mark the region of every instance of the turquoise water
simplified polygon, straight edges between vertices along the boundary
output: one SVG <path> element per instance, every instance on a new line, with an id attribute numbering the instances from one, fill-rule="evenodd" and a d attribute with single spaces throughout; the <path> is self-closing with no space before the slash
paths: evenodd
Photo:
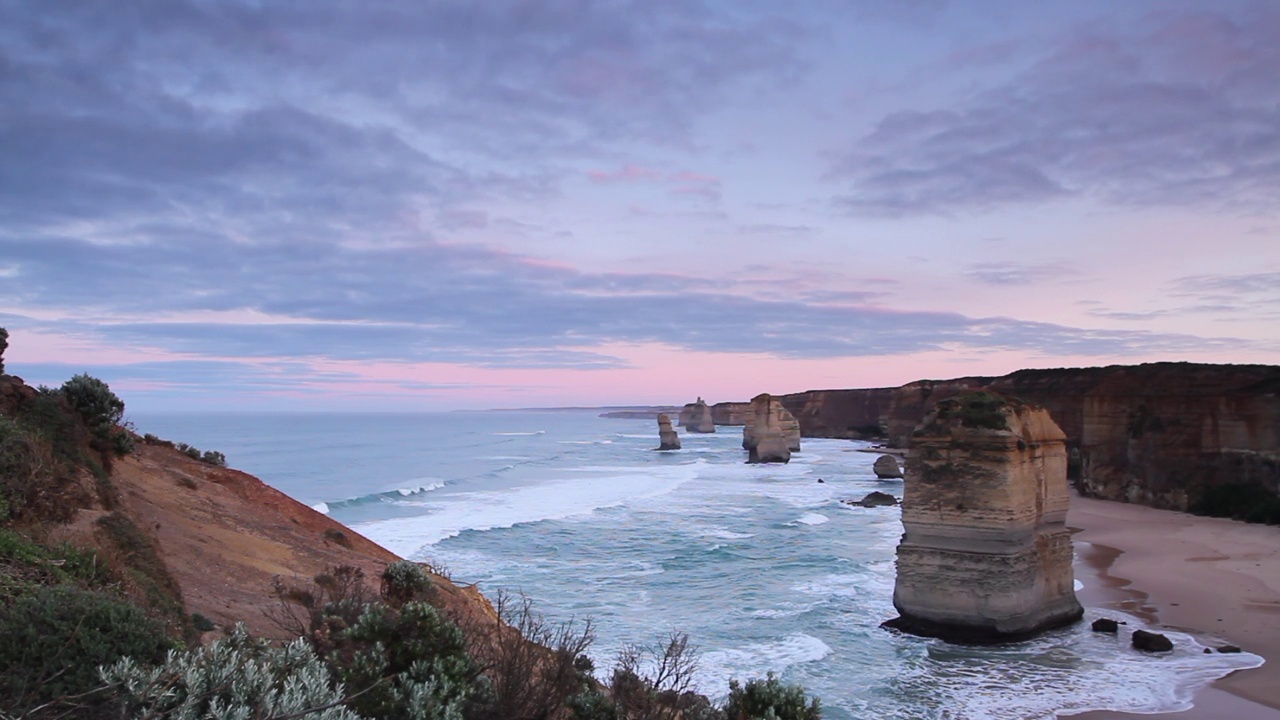
<path id="1" fill-rule="evenodd" d="M 687 632 L 700 650 L 699 688 L 714 697 L 726 691 L 729 678 L 757 677 L 770 670 L 822 697 L 828 719 L 1028 719 L 1101 708 L 1146 712 L 1186 708 L 1194 689 L 1237 668 L 1257 666 L 1262 660 L 1254 655 L 1204 655 L 1193 638 L 1170 632 L 1178 649 L 1166 656 L 1149 656 L 1128 649 L 1121 638 L 1088 632 L 1088 621 L 1030 642 L 989 648 L 967 648 L 887 632 L 878 625 L 892 616 L 893 557 L 902 526 L 897 508 L 856 509 L 841 502 L 879 489 L 901 496 L 901 484 L 876 480 L 862 442 L 808 439 L 788 466 L 746 466 L 738 428 L 722 428 L 714 435 L 682 434 L 683 451 L 658 452 L 654 421 L 603 419 L 591 413 L 494 412 L 423 415 L 179 415 L 134 417 L 139 430 L 225 452 L 230 462 L 404 556 L 446 565 L 457 581 L 476 582 L 490 596 L 501 589 L 525 592 L 550 619 L 592 618 L 597 625 L 596 665 L 607 669 L 623 644 L 657 642 L 673 630 Z"/>

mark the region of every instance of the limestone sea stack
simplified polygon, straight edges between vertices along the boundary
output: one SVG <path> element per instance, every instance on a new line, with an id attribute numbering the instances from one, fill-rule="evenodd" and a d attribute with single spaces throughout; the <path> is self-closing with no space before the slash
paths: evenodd
<path id="1" fill-rule="evenodd" d="M 743 447 L 749 452 L 748 463 L 788 463 L 791 456 L 790 444 L 784 430 L 784 421 L 780 413 L 787 413 L 778 401 L 765 393 L 755 397 L 751 402 L 752 410 L 748 417 L 743 433 Z M 798 450 L 798 439 L 796 443 Z"/>
<path id="2" fill-rule="evenodd" d="M 782 404 L 776 397 L 764 393 L 754 398 L 750 404 L 750 410 L 746 415 L 743 433 L 743 448 L 750 450 L 755 441 L 757 419 L 761 417 L 759 408 L 762 403 L 768 406 L 767 418 L 769 423 L 777 428 L 790 452 L 800 452 L 800 427 L 798 421 Z"/>
<path id="3" fill-rule="evenodd" d="M 938 403 L 911 435 L 902 505 L 903 537 L 898 547 L 894 604 L 901 616 L 885 624 L 905 631 L 960 642 L 1000 642 L 1030 637 L 1042 631 L 1074 622 L 1084 613 L 1074 594 L 1071 539 L 1065 523 L 1068 506 L 1065 436 L 1045 410 L 990 392 L 966 392 Z"/>
<path id="4" fill-rule="evenodd" d="M 677 432 L 673 429 L 669 416 L 664 413 L 657 415 L 657 420 L 659 431 L 660 447 L 656 449 L 661 451 L 681 449 L 681 443 Z"/>
<path id="5" fill-rule="evenodd" d="M 695 403 L 686 404 L 679 415 L 679 424 L 689 432 L 704 433 L 715 433 L 715 425 L 710 408 L 700 396 Z"/>

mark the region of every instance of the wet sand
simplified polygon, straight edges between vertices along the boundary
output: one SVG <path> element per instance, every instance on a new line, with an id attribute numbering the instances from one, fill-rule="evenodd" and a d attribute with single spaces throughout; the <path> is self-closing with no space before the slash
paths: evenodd
<path id="1" fill-rule="evenodd" d="M 1078 720 L 1103 720 L 1165 718 L 1172 720 L 1280 720 L 1280 528 L 1202 517 L 1122 503 L 1073 497 L 1067 525 L 1079 531 L 1073 537 L 1077 550 L 1076 575 L 1085 584 L 1079 599 L 1088 607 L 1113 609 L 1141 617 L 1144 621 L 1195 635 L 1207 646 L 1233 644 L 1268 660 L 1262 667 L 1233 673 L 1197 693 L 1191 711 L 1143 715 L 1113 712 L 1095 712 L 1066 716 Z"/>

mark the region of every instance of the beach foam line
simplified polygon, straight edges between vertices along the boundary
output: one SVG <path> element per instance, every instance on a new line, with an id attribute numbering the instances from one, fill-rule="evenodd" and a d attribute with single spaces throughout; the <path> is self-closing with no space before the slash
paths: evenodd
<path id="1" fill-rule="evenodd" d="M 491 435 L 502 436 L 534 436 L 546 434 L 546 430 L 540 430 L 536 431 L 505 432 L 495 432 Z"/>

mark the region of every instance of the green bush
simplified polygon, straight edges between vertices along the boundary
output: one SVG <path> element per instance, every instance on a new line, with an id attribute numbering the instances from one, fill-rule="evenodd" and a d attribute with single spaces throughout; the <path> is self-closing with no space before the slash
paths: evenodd
<path id="1" fill-rule="evenodd" d="M 224 454 L 218 451 L 211 451 L 204 451 L 200 458 L 202 462 L 219 467 L 225 467 L 226 463 L 226 458 Z"/>
<path id="2" fill-rule="evenodd" d="M 160 662 L 174 645 L 162 628 L 138 608 L 101 593 L 64 586 L 44 588 L 19 598 L 8 607 L 0 609 L 0 706 L 19 715 L 33 707 L 61 697 L 82 694 L 99 687 L 98 666 L 116 662 L 125 656 L 149 663 Z"/>
<path id="3" fill-rule="evenodd" d="M 128 454 L 135 448 L 133 438 L 128 429 L 120 426 L 125 407 L 124 402 L 112 392 L 106 383 L 86 374 L 79 374 L 64 383 L 59 392 L 81 418 L 94 439 L 94 447 L 101 452 L 112 452 L 119 457 Z"/>
<path id="4" fill-rule="evenodd" d="M 8 346 L 8 331 L 4 328 L 0 326 L 0 374 L 4 374 L 5 371 L 4 366 L 4 360 L 3 355 Z"/>
<path id="5" fill-rule="evenodd" d="M 338 677 L 354 695 L 348 705 L 365 718 L 460 718 L 469 703 L 484 701 L 486 694 L 480 667 L 468 656 L 462 631 L 432 606 L 424 602 L 409 602 L 397 611 L 385 605 L 370 605 L 356 624 L 342 635 L 342 639 L 353 651 L 336 653 L 331 658 L 350 657 L 336 665 Z"/>
<path id="6" fill-rule="evenodd" d="M 309 720 L 361 720 L 358 715 L 342 705 L 344 687 L 333 685 L 328 668 L 301 638 L 282 648 L 272 648 L 268 641 L 250 638 L 241 625 L 228 636 L 193 651 L 171 653 L 159 667 L 151 668 L 128 657 L 103 670 L 102 676 L 113 702 L 119 705 L 118 717 L 255 719 L 302 718 Z"/>
<path id="7" fill-rule="evenodd" d="M 815 698 L 809 701 L 800 685 L 784 685 L 770 672 L 766 679 L 752 679 L 742 686 L 735 680 L 730 680 L 730 691 L 724 710 L 728 720 L 820 720 L 822 715 L 820 701 Z"/>
<path id="8" fill-rule="evenodd" d="M 382 573 L 380 593 L 384 601 L 394 606 L 398 606 L 415 599 L 424 599 L 426 595 L 433 587 L 432 578 L 416 563 L 404 559 L 388 565 Z"/>

